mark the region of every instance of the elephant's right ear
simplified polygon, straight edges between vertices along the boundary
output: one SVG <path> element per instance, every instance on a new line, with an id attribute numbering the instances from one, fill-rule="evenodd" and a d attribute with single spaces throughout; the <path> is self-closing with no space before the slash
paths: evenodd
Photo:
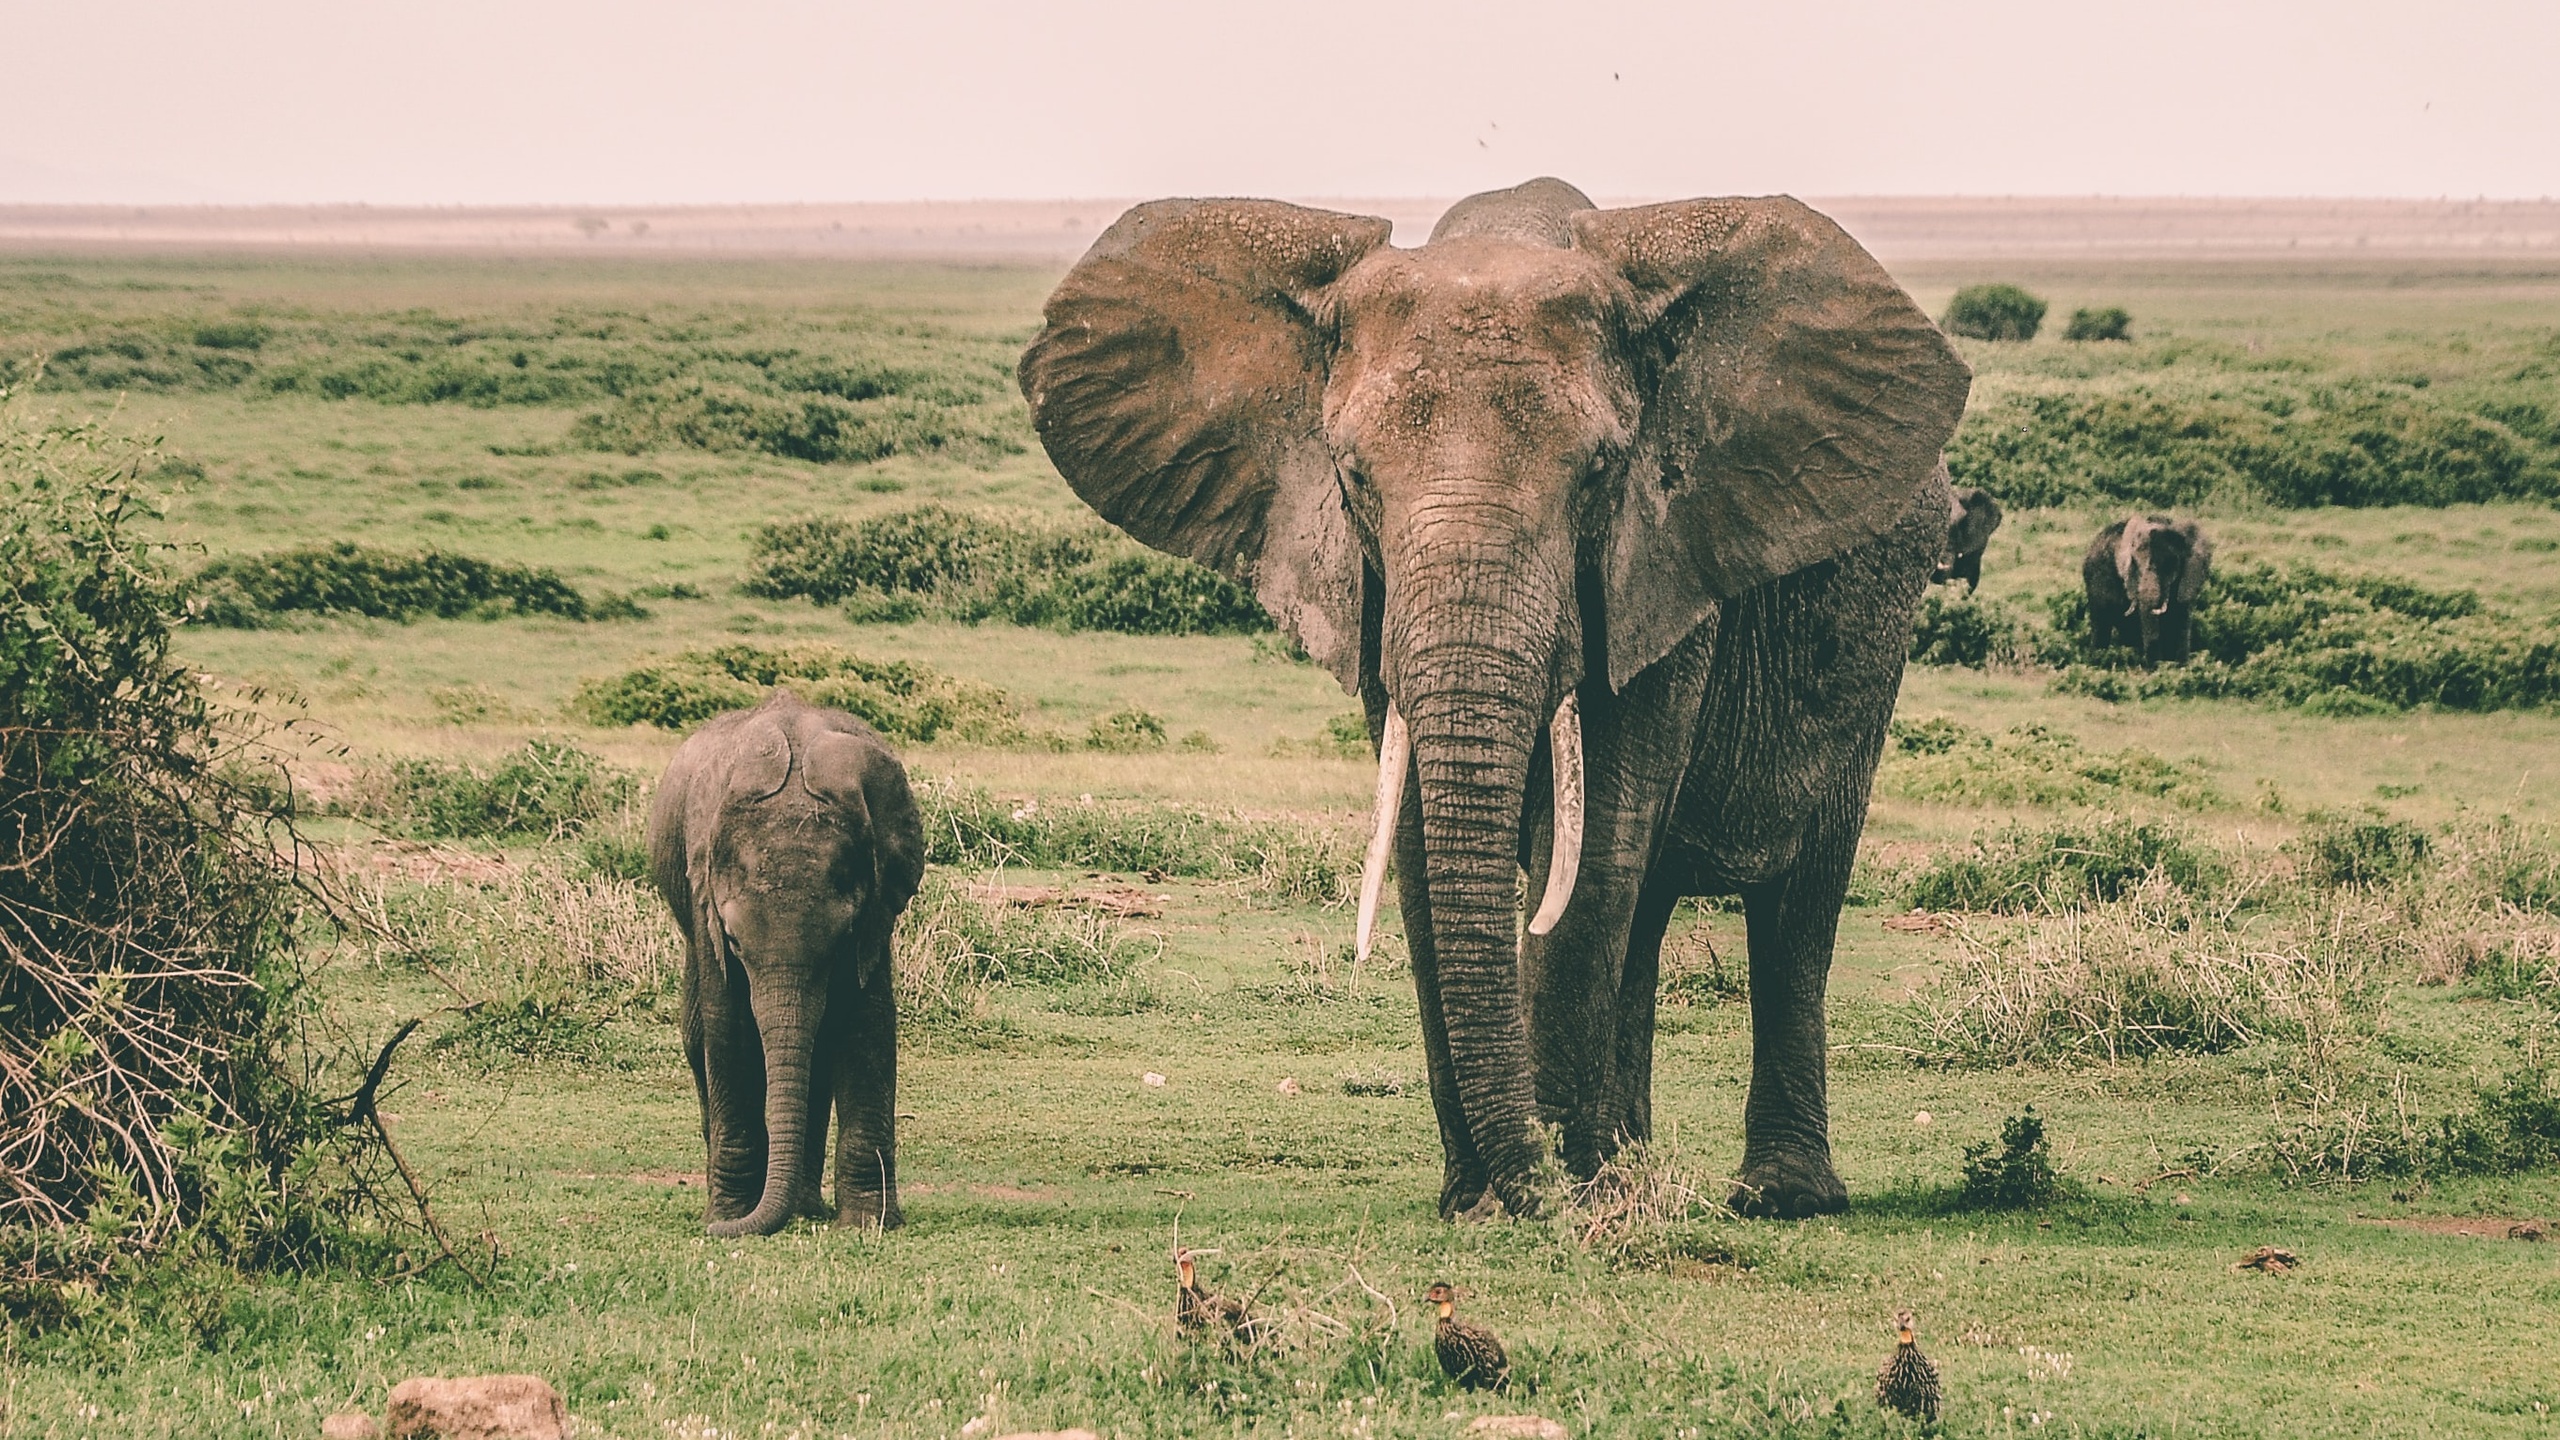
<path id="1" fill-rule="evenodd" d="M 1045 327 L 1023 356 L 1018 377 L 1042 443 L 1069 485 L 1107 519 L 1146 544 L 1214 567 L 1252 590 L 1281 625 L 1350 689 L 1358 683 L 1362 559 L 1345 515 L 1322 425 L 1322 405 L 1331 345 L 1326 289 L 1389 238 L 1391 222 L 1262 200 L 1166 200 L 1135 207 L 1109 229 L 1057 287 L 1045 308 Z"/>
<path id="2" fill-rule="evenodd" d="M 1644 406 L 1624 498 L 1606 558 L 1610 681 L 1619 686 L 1685 638 L 1721 599 L 1832 557 L 1885 531 L 1926 483 L 1963 410 L 1971 373 L 1934 324 L 1864 249 L 1831 221 L 1789 197 L 1697 200 L 1574 215 L 1574 246 L 1611 263 L 1633 289 Z"/>

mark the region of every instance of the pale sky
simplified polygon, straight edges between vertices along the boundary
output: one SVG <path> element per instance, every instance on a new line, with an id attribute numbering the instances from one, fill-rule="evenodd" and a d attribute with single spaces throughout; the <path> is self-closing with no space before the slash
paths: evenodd
<path id="1" fill-rule="evenodd" d="M 2538 197 L 2560 193 L 2560 0 L 2170 0 L 2104 5 L 2042 0 L 1506 4 L 1431 0 L 1320 0 L 1253 6 L 1202 0 L 849 0 L 0 0 L 0 201 L 130 201 L 618 204 L 1251 194 L 1303 197 L 1449 196 L 1553 172 L 1605 197 L 1711 194 L 2118 194 Z"/>

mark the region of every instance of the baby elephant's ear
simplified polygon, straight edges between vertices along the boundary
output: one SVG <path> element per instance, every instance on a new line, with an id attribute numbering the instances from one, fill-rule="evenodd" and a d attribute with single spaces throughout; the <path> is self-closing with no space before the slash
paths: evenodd
<path id="1" fill-rule="evenodd" d="M 1879 535 L 1906 512 L 1962 414 L 1971 373 L 1932 322 L 1869 254 L 1835 224 L 1790 197 L 1703 200 L 1585 213 L 1573 218 L 1576 247 L 1612 262 L 1634 289 L 1644 412 L 1606 565 L 1610 682 L 1619 686 L 1682 640 L 1721 599 L 1822 561 Z"/>

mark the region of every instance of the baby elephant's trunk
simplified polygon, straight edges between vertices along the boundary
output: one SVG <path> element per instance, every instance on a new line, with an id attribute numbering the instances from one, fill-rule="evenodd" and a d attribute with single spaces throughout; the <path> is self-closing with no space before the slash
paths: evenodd
<path id="1" fill-rule="evenodd" d="M 720 1238 L 777 1233 L 791 1221 L 797 1198 L 816 1187 L 804 1181 L 803 1166 L 815 1160 L 806 1150 L 809 1130 L 810 1037 L 802 1027 L 760 1024 L 765 1052 L 767 1080 L 766 1119 L 768 1165 L 759 1203 L 749 1215 L 709 1225 L 709 1234 Z"/>

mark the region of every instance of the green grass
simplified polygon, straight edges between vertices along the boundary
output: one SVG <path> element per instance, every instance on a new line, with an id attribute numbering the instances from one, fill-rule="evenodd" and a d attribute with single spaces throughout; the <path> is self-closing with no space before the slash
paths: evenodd
<path id="1" fill-rule="evenodd" d="M 1556 1224 L 1441 1225 L 1429 1210 L 1440 1168 L 1411 989 L 1388 946 L 1355 973 L 1336 890 L 1365 816 L 1370 766 L 1337 739 L 1350 700 L 1262 636 L 1077 633 L 930 617 L 885 623 L 738 591 L 762 526 L 816 514 L 861 520 L 936 503 L 1075 521 L 1083 512 L 1032 447 L 922 445 L 864 464 L 657 439 L 635 454 L 582 448 L 621 364 L 672 364 L 626 391 L 699 379 L 777 401 L 802 394 L 711 350 L 878 359 L 926 374 L 989 372 L 1029 335 L 1052 272 L 925 265 L 20 257 L 0 259 L 0 354 L 141 333 L 201 374 L 126 395 L 116 423 L 168 435 L 172 537 L 213 559 L 340 541 L 546 568 L 585 594 L 633 594 L 643 618 L 323 619 L 182 634 L 187 663 L 316 737 L 294 763 L 315 789 L 359 792 L 405 761 L 494 778 L 537 737 L 654 777 L 680 732 L 588 724 L 580 687 L 684 652 L 817 646 L 1001 690 L 1056 751 L 937 738 L 903 747 L 956 835 L 934 882 L 1084 885 L 1106 865 L 1163 911 L 1102 926 L 972 911 L 937 889 L 959 998 L 918 1008 L 901 1067 L 907 1230 L 713 1243 L 700 1232 L 698 1119 L 663 989 L 668 949 L 614 835 L 514 843 L 512 876 L 466 895 L 402 876 L 487 866 L 332 820 L 423 948 L 348 945 L 325 974 L 330 1017 L 361 1044 L 426 1015 L 383 1108 L 451 1228 L 503 1247 L 494 1286 L 340 1272 L 219 1279 L 107 1305 L 72 1332 L 0 1340 L 0 1434 L 297 1435 L 409 1375 L 534 1370 L 606 1435 L 952 1435 L 993 1404 L 1000 1430 L 1086 1423 L 1107 1434 L 1461 1435 L 1466 1416 L 1532 1408 L 1586 1434 L 1896 1434 L 1866 1399 L 1894 1308 L 1917 1308 L 1956 1434 L 2537 1434 L 2560 1399 L 2541 1342 L 2560 1289 L 2541 1250 L 2383 1221 L 2560 1212 L 2553 1173 L 2288 1184 L 2270 1139 L 2299 1159 L 2398 1091 L 2420 1116 L 2456 1115 L 2549 1038 L 2553 1012 L 2497 931 L 2471 980 L 2429 985 L 2408 943 L 2371 946 L 2371 993 L 2331 1052 L 2297 1034 L 2120 1059 L 2039 1041 L 2028 1063 L 1915 1064 L 1922 998 L 1970 956 L 2054 944 L 2056 918 L 1973 916 L 1970 937 L 1888 928 L 1882 905 L 1845 913 L 1833 989 L 1835 1141 L 1852 1213 L 1804 1225 L 1675 1220 L 1631 1243 L 1585 1243 Z M 2406 847 L 2354 831 L 2367 806 L 2438 838 L 2448 820 L 2560 818 L 2560 723 L 2547 708 L 2330 717 L 2220 699 L 2095 700 L 1998 668 L 1914 667 L 1901 716 L 1962 726 L 1960 746 L 1888 754 L 1868 832 L 1875 873 L 1905 877 L 2015 823 L 2042 834 L 2089 823 L 2086 805 L 2267 864 L 2397 864 Z M 2423 397 L 2500 390 L 2560 326 L 2560 275 L 2529 267 L 2001 266 L 1906 275 L 1933 314 L 1958 284 L 2006 278 L 2070 311 L 2119 304 L 2137 316 L 2132 344 L 1966 343 L 1986 410 L 2071 386 L 2102 394 L 2269 358 Z M 2532 502 L 2284 511 L 2220 493 L 2204 509 L 2227 560 L 2478 592 L 2484 608 L 2544 626 L 2560 620 L 2560 514 Z M 1701 1187 L 1737 1159 L 1750 1030 L 1731 983 L 1700 981 L 1663 1008 L 1656 1123 Z M 451 347 L 474 366 L 521 342 L 577 385 L 556 395 L 319 394 L 258 376 L 341 373 L 373 334 L 482 336 Z M 1174 1339 L 1167 1249 L 1182 1240 L 1220 1248 L 1209 1282 L 1315 1312 L 1280 1353 L 1232 1360 Z M 2086 537 L 2125 504 L 2015 507 L 1986 559 L 1984 596 L 2025 608 L 2073 586 Z M 1448 1278 L 1539 1386 L 1505 1401 L 1457 1393 L 1432 1368 L 1419 1294 Z M 1964 1161 L 2032 1103 L 2067 1198 L 2013 1215 L 1964 1208 Z M 1743 954 L 1738 914 L 1683 910 L 1680 974 Z M 947 412 L 1020 440 L 1019 407 L 992 382 Z M 465 1019 L 419 957 L 501 1004 Z M 2305 1257 L 2284 1277 L 2228 1268 L 2261 1243 Z M 58 387 L 39 402 L 106 410 L 109 391 Z M 2390 935 L 2468 934 L 2433 910 Z M 2550 891 L 2548 874 L 2516 872 L 2519 904 Z M 2212 944 L 2265 939 L 2243 915 Z"/>

